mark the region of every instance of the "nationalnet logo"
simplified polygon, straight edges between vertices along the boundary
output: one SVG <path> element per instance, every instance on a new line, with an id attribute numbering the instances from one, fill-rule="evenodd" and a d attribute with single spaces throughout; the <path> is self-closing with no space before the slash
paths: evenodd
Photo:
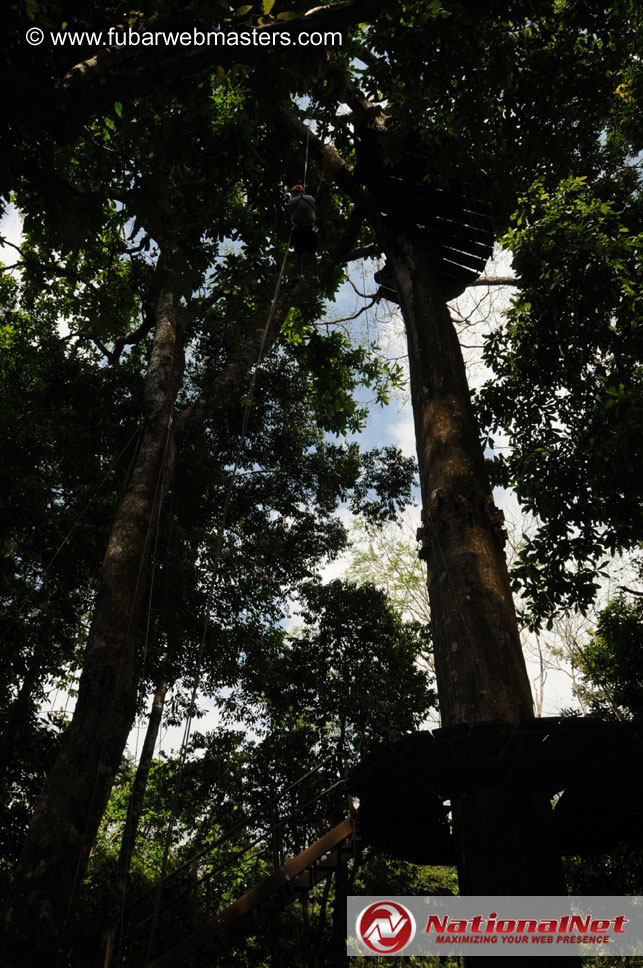
<path id="1" fill-rule="evenodd" d="M 366 947 L 377 954 L 392 954 L 399 953 L 413 941 L 416 931 L 416 923 L 412 913 L 404 906 L 396 902 L 383 900 L 367 906 L 360 914 L 356 923 L 357 935 Z"/>
<path id="2" fill-rule="evenodd" d="M 567 915 L 555 919 L 517 918 L 500 918 L 494 910 L 485 918 L 479 915 L 466 919 L 429 915 L 425 930 L 428 936 L 434 931 L 436 943 L 457 944 L 495 944 L 499 943 L 520 944 L 541 944 L 564 943 L 573 944 L 608 943 L 610 930 L 618 934 L 626 934 L 624 924 L 630 920 L 623 915 L 608 919 Z"/>
<path id="3" fill-rule="evenodd" d="M 636 896 L 547 897 L 445 896 L 390 897 L 353 897 L 348 899 L 348 955 L 390 956 L 435 955 L 489 955 L 493 949 L 493 957 L 530 956 L 563 956 L 618 957 L 643 954 L 643 898 Z"/>

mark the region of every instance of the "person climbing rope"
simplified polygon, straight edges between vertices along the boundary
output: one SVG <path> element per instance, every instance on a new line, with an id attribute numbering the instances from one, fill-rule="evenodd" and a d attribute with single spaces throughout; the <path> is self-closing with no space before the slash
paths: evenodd
<path id="1" fill-rule="evenodd" d="M 304 185 L 297 184 L 291 188 L 291 194 L 286 206 L 287 211 L 290 216 L 292 228 L 291 239 L 296 258 L 296 271 L 300 281 L 304 279 L 304 258 L 307 253 L 312 257 L 313 271 L 316 267 L 316 252 L 317 248 L 316 225 L 316 201 L 314 197 L 305 193 Z M 317 282 L 317 276 L 313 273 L 312 280 Z"/>

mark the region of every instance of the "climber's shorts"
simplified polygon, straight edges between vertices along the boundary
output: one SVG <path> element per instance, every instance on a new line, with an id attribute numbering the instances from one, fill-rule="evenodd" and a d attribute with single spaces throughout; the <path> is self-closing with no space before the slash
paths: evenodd
<path id="1" fill-rule="evenodd" d="M 314 226 L 310 225 L 294 225 L 291 240 L 294 251 L 296 255 L 307 253 L 314 254 L 317 250 L 317 235 Z"/>

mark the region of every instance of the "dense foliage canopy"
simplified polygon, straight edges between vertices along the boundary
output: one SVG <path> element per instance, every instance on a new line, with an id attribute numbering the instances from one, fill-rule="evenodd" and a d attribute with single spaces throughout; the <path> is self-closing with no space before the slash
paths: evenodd
<path id="1" fill-rule="evenodd" d="M 379 253 L 413 218 L 414 198 L 377 195 L 377 178 L 416 159 L 423 185 L 490 201 L 494 230 L 512 254 L 521 289 L 508 314 L 487 338 L 485 358 L 494 376 L 476 400 L 485 439 L 501 433 L 510 449 L 490 465 L 496 483 L 513 487 L 539 528 L 521 550 L 514 574 L 536 625 L 556 609 L 591 603 L 605 556 L 641 543 L 641 202 L 641 11 L 635 2 L 411 0 L 344 0 L 309 10 L 303 0 L 243 4 L 198 0 L 179 8 L 164 0 L 145 0 L 136 11 L 91 0 L 11 0 L 5 27 L 0 198 L 25 219 L 0 283 L 0 399 L 5 455 L 0 484 L 3 777 L 2 880 L 8 883 L 37 798 L 43 791 L 18 877 L 42 917 L 46 945 L 54 935 L 70 966 L 96 959 L 96 936 L 113 930 L 129 894 L 145 895 L 160 872 L 165 836 L 172 868 L 202 849 L 215 853 L 203 883 L 168 914 L 161 940 L 169 944 L 200 919 L 347 813 L 347 802 L 325 800 L 286 830 L 253 814 L 320 760 L 326 764 L 289 802 L 291 811 L 339 780 L 360 751 L 418 727 L 436 699 L 426 668 L 431 637 L 425 625 L 406 622 L 371 584 L 319 583 L 321 568 L 346 548 L 345 508 L 374 525 L 393 519 L 410 497 L 414 465 L 386 442 L 365 450 L 354 440 L 368 418 L 360 394 L 383 403 L 402 376 L 374 344 L 321 321 L 350 260 Z M 609 680 L 618 706 L 638 716 L 639 609 L 617 600 L 604 614 L 586 658 L 585 675 Z M 217 700 L 221 730 L 195 737 L 179 759 L 148 758 L 136 768 L 123 754 L 134 715 L 169 687 L 165 721 L 180 722 L 202 702 Z M 115 28 L 126 30 L 284 31 L 290 46 L 106 45 L 99 40 L 54 44 L 50 33 Z M 286 187 L 303 179 L 318 190 L 319 282 L 277 287 L 287 257 Z M 452 890 L 453 874 L 421 875 L 367 856 L 351 887 Z M 333 919 L 327 916 L 329 887 L 302 934 L 338 963 L 343 884 L 337 884 Z M 238 955 L 238 964 L 298 963 L 292 946 L 270 934 Z M 133 834 L 134 862 L 119 848 L 135 772 L 148 792 Z M 61 722 L 47 703 L 83 671 L 72 723 Z M 302 30 L 342 30 L 341 47 L 293 44 Z M 241 854 L 217 845 L 219 834 L 244 819 Z M 73 931 L 69 916 L 96 829 L 97 839 Z M 248 846 L 267 825 L 270 857 Z M 302 628 L 284 630 L 294 600 L 300 605 Z M 142 959 L 145 941 L 130 939 L 120 951 Z M 45 31 L 42 46 L 24 43 L 32 28 Z M 65 774 L 78 812 L 67 816 Z M 332 141 L 344 161 L 320 151 Z M 41 865 L 33 842 L 49 844 Z"/>

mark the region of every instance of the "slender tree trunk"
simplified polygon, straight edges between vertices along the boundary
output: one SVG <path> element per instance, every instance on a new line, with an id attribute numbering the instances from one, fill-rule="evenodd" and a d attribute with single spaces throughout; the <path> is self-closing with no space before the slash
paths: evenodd
<path id="1" fill-rule="evenodd" d="M 122 940 L 122 928 L 121 915 L 135 843 L 143 807 L 144 798 L 156 742 L 158 736 L 168 684 L 164 681 L 157 686 L 149 716 L 145 738 L 130 795 L 125 823 L 106 921 L 107 927 L 107 951 L 111 954 L 115 950 L 119 953 Z M 110 956 L 105 957 L 105 968 L 109 968 Z"/>
<path id="2" fill-rule="evenodd" d="M 423 531 L 427 559 L 437 682 L 443 725 L 499 720 L 515 723 L 533 718 L 533 703 L 519 637 L 500 530 L 500 517 L 492 503 L 479 433 L 472 408 L 461 349 L 442 291 L 433 270 L 431 253 L 418 237 L 376 220 L 378 235 L 394 273 L 407 333 L 412 397 L 421 483 Z M 459 799 L 453 806 L 461 894 L 558 895 L 566 893 L 550 804 L 546 796 L 527 792 L 487 789 Z M 475 966 L 482 968 L 488 959 L 475 958 Z"/>
<path id="3" fill-rule="evenodd" d="M 346 946 L 347 932 L 347 901 L 349 877 L 347 863 L 339 854 L 335 875 L 335 897 L 333 911 L 333 947 L 335 954 L 334 964 L 338 967 L 350 964 L 347 954 Z"/>
<path id="4" fill-rule="evenodd" d="M 136 641 L 147 581 L 147 562 L 154 517 L 159 511 L 165 482 L 175 457 L 171 431 L 171 416 L 183 369 L 177 309 L 172 294 L 164 291 L 158 302 L 154 340 L 145 386 L 145 426 L 131 478 L 114 523 L 103 563 L 75 711 L 58 757 L 48 777 L 35 811 L 16 871 L 6 916 L 6 936 L 3 966 L 47 966 L 55 964 L 76 896 L 135 714 L 136 688 Z"/>
<path id="5" fill-rule="evenodd" d="M 0 767 L 3 767 L 14 759 L 14 749 L 19 746 L 20 737 L 33 728 L 32 720 L 34 713 L 33 693 L 41 671 L 35 652 L 30 661 L 24 678 L 13 701 L 8 708 L 4 728 L 0 737 Z"/>

